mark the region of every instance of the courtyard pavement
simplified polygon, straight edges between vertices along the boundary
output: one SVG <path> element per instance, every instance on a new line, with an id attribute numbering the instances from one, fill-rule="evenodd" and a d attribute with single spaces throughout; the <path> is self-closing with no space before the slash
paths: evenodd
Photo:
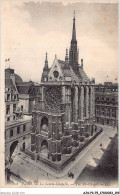
<path id="1" fill-rule="evenodd" d="M 22 178 L 28 182 L 30 181 L 33 184 L 37 182 L 40 184 L 40 182 L 58 182 L 58 188 L 64 181 L 67 185 L 68 184 L 72 186 L 75 182 L 78 177 L 87 164 L 92 166 L 94 167 L 98 165 L 101 158 L 106 149 L 111 141 L 111 138 L 117 133 L 117 129 L 110 128 L 108 127 L 104 127 L 102 133 L 94 140 L 83 150 L 80 153 L 76 158 L 74 162 L 73 160 L 64 170 L 59 173 L 57 173 L 53 170 L 39 162 L 36 162 L 32 160 L 23 153 L 22 152 L 20 156 L 16 155 L 14 158 L 13 162 L 10 167 L 10 170 L 14 173 L 18 175 Z M 72 178 L 68 177 L 68 172 L 70 171 L 74 174 L 74 178 Z"/>

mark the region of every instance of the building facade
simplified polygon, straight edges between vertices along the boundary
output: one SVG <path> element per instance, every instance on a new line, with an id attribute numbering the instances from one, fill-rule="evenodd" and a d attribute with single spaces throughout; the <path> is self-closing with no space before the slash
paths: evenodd
<path id="1" fill-rule="evenodd" d="M 6 163 L 9 163 L 10 158 L 11 159 L 16 147 L 17 147 L 18 151 L 21 149 L 25 150 L 31 142 L 31 137 L 30 133 L 31 129 L 31 117 L 27 116 L 24 116 L 20 107 L 19 106 L 19 94 L 17 89 L 16 82 L 22 81 L 22 80 L 19 76 L 14 73 L 14 69 L 8 68 L 9 69 L 5 69 L 5 107 L 6 111 L 5 116 L 5 157 Z"/>
<path id="2" fill-rule="evenodd" d="M 19 95 L 19 105 L 21 109 L 25 115 L 32 115 L 32 114 L 33 109 L 34 111 L 35 103 L 39 97 L 38 96 L 39 84 L 35 84 L 34 82 L 30 81 L 28 82 L 22 82 L 18 84 L 17 83 L 17 88 Z"/>
<path id="3" fill-rule="evenodd" d="M 81 147 L 84 143 L 86 138 L 93 136 L 95 133 L 95 92 L 94 88 L 95 84 L 95 79 L 90 80 L 84 71 L 83 66 L 83 59 L 81 59 L 81 64 L 78 63 L 79 55 L 76 37 L 75 16 L 73 22 L 73 27 L 71 44 L 68 57 L 68 50 L 66 50 L 65 60 L 64 61 L 57 59 L 56 55 L 53 64 L 51 68 L 48 67 L 48 63 L 47 54 L 46 55 L 45 64 L 42 75 L 40 88 L 39 89 L 39 101 L 40 102 L 36 101 L 36 109 L 33 113 L 32 123 L 31 142 L 31 151 L 34 156 L 38 159 L 42 157 L 43 151 L 46 150 L 47 154 L 46 158 L 54 162 L 63 160 L 65 154 L 72 154 L 74 149 Z"/>
<path id="4" fill-rule="evenodd" d="M 96 123 L 99 124 L 111 126 L 116 127 L 118 126 L 118 84 L 114 84 L 110 82 L 105 82 L 104 84 L 100 84 L 95 86 L 95 109 Z"/>

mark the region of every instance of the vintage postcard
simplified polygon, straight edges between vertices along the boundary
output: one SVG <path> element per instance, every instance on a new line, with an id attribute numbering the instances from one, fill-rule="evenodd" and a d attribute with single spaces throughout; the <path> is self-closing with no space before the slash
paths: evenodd
<path id="1" fill-rule="evenodd" d="M 39 1 L 2 1 L 1 5 L 2 65 L 1 69 L 2 87 L 1 138 L 2 178 L 2 187 L 7 188 L 65 188 L 118 188 L 118 101 L 118 2 L 88 2 L 76 1 L 72 2 L 68 1 L 51 2 Z"/>

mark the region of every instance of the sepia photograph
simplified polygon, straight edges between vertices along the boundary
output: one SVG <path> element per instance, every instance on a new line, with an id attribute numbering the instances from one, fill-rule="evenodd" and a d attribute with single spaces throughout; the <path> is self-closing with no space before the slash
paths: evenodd
<path id="1" fill-rule="evenodd" d="M 118 69 L 118 2 L 104 2 L 60 1 L 56 2 L 34 1 L 1 1 L 1 8 L 1 66 L 3 95 L 2 110 L 1 138 L 2 186 L 5 188 L 70 188 L 118 188 L 118 161 L 119 157 L 118 152 Z"/>

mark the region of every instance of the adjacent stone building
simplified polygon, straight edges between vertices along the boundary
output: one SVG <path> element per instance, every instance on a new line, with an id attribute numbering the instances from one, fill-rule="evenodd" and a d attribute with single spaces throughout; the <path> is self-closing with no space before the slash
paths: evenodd
<path id="1" fill-rule="evenodd" d="M 99 84 L 95 86 L 95 107 L 96 123 L 99 124 L 111 126 L 116 127 L 118 126 L 118 84 L 116 83 L 106 82 L 103 84 Z"/>
<path id="2" fill-rule="evenodd" d="M 7 164 L 8 164 L 10 159 L 11 159 L 16 147 L 17 147 L 18 152 L 20 149 L 25 150 L 31 142 L 31 138 L 30 134 L 31 130 L 31 117 L 27 116 L 24 116 L 20 107 L 19 106 L 19 94 L 17 88 L 16 83 L 22 82 L 22 80 L 19 76 L 14 73 L 14 69 L 8 68 L 9 69 L 5 69 L 5 111 L 6 109 L 5 118 L 5 159 Z"/>
<path id="3" fill-rule="evenodd" d="M 39 102 L 37 101 L 35 102 L 36 106 L 36 109 L 33 113 L 32 125 L 31 140 L 31 150 L 34 157 L 39 160 L 46 152 L 46 158 L 52 161 L 62 161 L 65 154 L 72 154 L 75 149 L 81 147 L 84 143 L 85 139 L 94 135 L 95 129 L 95 79 L 90 80 L 84 71 L 83 63 L 83 59 L 81 59 L 81 63 L 78 62 L 79 56 L 76 37 L 75 16 L 73 22 L 73 27 L 71 44 L 68 57 L 68 50 L 66 50 L 65 61 L 59 60 L 56 55 L 53 64 L 51 68 L 48 67 L 48 61 L 46 53 L 45 65 L 43 71 L 41 80 L 41 84 L 38 92 L 39 94 Z"/>

